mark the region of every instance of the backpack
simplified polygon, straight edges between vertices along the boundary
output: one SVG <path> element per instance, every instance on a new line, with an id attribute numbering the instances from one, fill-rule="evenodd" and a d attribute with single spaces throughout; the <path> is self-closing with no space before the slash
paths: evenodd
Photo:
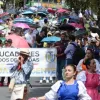
<path id="1" fill-rule="evenodd" d="M 79 61 L 85 57 L 85 51 L 81 48 L 79 47 L 81 46 L 77 46 L 73 43 L 69 43 L 72 44 L 75 48 L 75 50 L 72 56 L 73 63 L 74 65 L 78 65 Z"/>

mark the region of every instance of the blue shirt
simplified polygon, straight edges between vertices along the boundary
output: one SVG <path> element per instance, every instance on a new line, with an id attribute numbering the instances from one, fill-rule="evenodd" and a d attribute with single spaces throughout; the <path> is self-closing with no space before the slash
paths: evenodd
<path id="1" fill-rule="evenodd" d="M 20 67 L 23 69 L 19 70 L 17 69 L 18 67 L 18 62 L 15 63 L 11 69 L 10 72 L 13 73 L 12 78 L 15 78 L 15 84 L 27 84 L 28 81 L 30 77 L 30 75 L 33 69 L 33 64 L 28 60 Z"/>

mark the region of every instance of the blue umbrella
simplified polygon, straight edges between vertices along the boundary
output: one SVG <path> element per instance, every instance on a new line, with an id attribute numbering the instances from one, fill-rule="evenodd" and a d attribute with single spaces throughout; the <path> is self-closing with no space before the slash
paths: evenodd
<path id="1" fill-rule="evenodd" d="M 33 14 L 33 11 L 29 10 L 24 10 L 26 11 L 22 12 L 23 15 L 32 14 Z"/>
<path id="2" fill-rule="evenodd" d="M 70 19 L 79 20 L 79 17 L 77 16 L 71 16 L 69 17 Z"/>
<path id="3" fill-rule="evenodd" d="M 14 23 L 18 22 L 31 23 L 32 24 L 33 23 L 33 19 L 27 18 L 17 18 L 13 21 Z"/>
<path id="4" fill-rule="evenodd" d="M 47 37 L 43 38 L 41 42 L 47 42 L 47 43 L 60 41 L 62 39 L 60 37 L 52 36 L 51 37 Z"/>

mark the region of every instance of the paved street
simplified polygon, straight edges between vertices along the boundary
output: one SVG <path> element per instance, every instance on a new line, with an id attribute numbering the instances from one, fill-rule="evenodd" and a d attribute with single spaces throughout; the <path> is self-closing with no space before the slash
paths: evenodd
<path id="1" fill-rule="evenodd" d="M 47 84 L 46 83 L 40 84 L 39 82 L 39 78 L 31 78 L 31 83 L 33 87 L 31 88 L 30 89 L 29 93 L 29 97 L 34 97 L 43 96 L 48 90 L 49 92 L 50 87 L 52 84 L 51 83 Z M 10 100 L 11 93 L 8 91 L 8 87 L 4 86 L 6 87 L 0 87 L 0 100 Z"/>

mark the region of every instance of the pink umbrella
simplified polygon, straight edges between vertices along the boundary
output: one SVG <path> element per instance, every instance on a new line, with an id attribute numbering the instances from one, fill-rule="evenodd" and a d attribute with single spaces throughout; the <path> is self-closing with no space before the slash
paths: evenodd
<path id="1" fill-rule="evenodd" d="M 65 13 L 63 12 L 67 13 L 71 12 L 65 9 L 61 9 L 63 8 L 59 9 L 58 8 L 57 13 Z"/>
<path id="2" fill-rule="evenodd" d="M 12 25 L 15 27 L 19 27 L 23 29 L 26 28 L 31 28 L 25 23 L 17 23 Z"/>
<path id="3" fill-rule="evenodd" d="M 76 23 L 68 23 L 71 25 L 75 27 L 76 28 L 83 29 L 85 27 L 83 25 Z"/>
<path id="4" fill-rule="evenodd" d="M 9 35 L 5 38 L 7 39 L 11 39 L 12 41 L 12 46 L 16 48 L 29 48 L 29 46 L 26 40 L 22 37 L 15 34 L 10 34 L 12 35 Z"/>

